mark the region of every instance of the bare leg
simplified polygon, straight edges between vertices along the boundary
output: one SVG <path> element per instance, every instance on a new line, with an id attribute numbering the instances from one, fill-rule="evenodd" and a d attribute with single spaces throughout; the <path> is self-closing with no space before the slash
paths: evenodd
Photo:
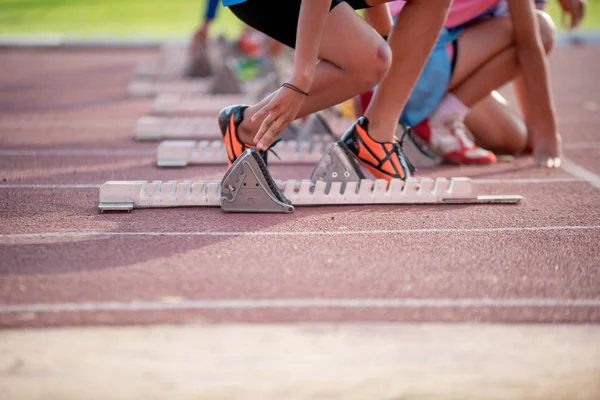
<path id="1" fill-rule="evenodd" d="M 459 53 L 455 72 L 449 88 L 465 105 L 472 107 L 465 121 L 475 137 L 478 144 L 485 148 L 503 153 L 519 153 L 525 150 L 527 134 L 526 125 L 516 111 L 512 110 L 498 94 L 495 96 L 489 95 L 490 91 L 519 76 L 519 66 L 514 47 L 510 17 L 500 17 L 474 26 L 466 30 L 459 40 Z M 546 22 L 545 14 L 539 13 L 542 35 L 547 52 L 551 49 L 553 42 L 553 27 Z M 476 63 L 482 63 L 479 67 Z"/>
<path id="2" fill-rule="evenodd" d="M 318 64 L 310 91 L 311 95 L 306 99 L 297 117 L 300 118 L 315 112 L 337 104 L 373 87 L 381 80 L 389 68 L 391 57 L 389 48 L 381 36 L 376 33 L 363 19 L 358 16 L 348 4 L 342 3 L 334 8 L 329 14 L 323 34 L 319 56 L 321 60 Z M 269 97 L 245 110 L 243 121 L 238 132 L 240 139 L 246 143 L 251 143 L 262 122 L 261 120 L 251 121 L 251 116 L 269 101 Z"/>
<path id="3" fill-rule="evenodd" d="M 504 98 L 496 92 L 492 93 L 476 104 L 466 116 L 465 123 L 475 138 L 476 144 L 497 154 L 520 154 L 525 148 L 527 137 L 527 128 L 523 120 L 516 110 L 510 107 Z"/>
<path id="4" fill-rule="evenodd" d="M 446 17 L 451 1 L 447 0 L 413 0 L 408 2 L 398 17 L 388 41 L 389 46 L 392 50 L 392 64 L 388 73 L 378 86 L 365 114 L 369 121 L 369 134 L 373 139 L 383 142 L 390 142 L 394 140 L 394 134 L 403 109 L 424 66 L 433 48 Z M 377 4 L 385 2 L 373 0 Z"/>

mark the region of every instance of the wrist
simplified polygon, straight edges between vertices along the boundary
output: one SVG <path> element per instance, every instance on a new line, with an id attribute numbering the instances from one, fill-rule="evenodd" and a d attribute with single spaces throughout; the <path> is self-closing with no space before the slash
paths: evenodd
<path id="1" fill-rule="evenodd" d="M 308 72 L 300 72 L 294 71 L 288 82 L 305 92 L 309 92 L 312 85 L 313 78 L 313 74 Z"/>

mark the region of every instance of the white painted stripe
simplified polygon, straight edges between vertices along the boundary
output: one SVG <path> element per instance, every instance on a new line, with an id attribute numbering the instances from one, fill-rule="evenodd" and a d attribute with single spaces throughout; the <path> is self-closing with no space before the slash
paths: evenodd
<path id="1" fill-rule="evenodd" d="M 504 179 L 478 179 L 472 180 L 478 184 L 535 184 L 558 183 L 587 182 L 584 178 L 563 177 L 559 177 L 557 178 L 526 178 Z M 21 184 L 17 183 L 13 184 L 6 183 L 4 184 L 0 184 L 0 189 L 76 189 L 99 188 L 103 185 L 101 184 Z"/>
<path id="2" fill-rule="evenodd" d="M 209 310 L 232 309 L 275 309 L 298 308 L 447 308 L 486 308 L 490 307 L 513 308 L 531 307 L 540 308 L 567 307 L 587 308 L 592 307 L 600 307 L 600 299 L 589 298 L 569 299 L 545 298 L 508 298 L 504 299 L 482 298 L 465 298 L 461 299 L 439 298 L 375 299 L 371 298 L 359 299 L 320 299 L 301 298 L 297 299 L 252 299 L 218 300 L 185 300 L 178 302 L 135 301 L 129 302 L 93 302 L 71 303 L 43 303 L 4 305 L 0 305 L 0 313 L 45 312 L 83 312 L 112 311 L 155 311 L 178 310 Z"/>
<path id="3" fill-rule="evenodd" d="M 82 189 L 95 188 L 99 188 L 103 185 L 97 184 L 0 184 L 0 189 Z"/>
<path id="4" fill-rule="evenodd" d="M 111 128 L 126 128 L 133 129 L 136 124 L 136 120 L 118 120 L 112 119 L 90 120 L 51 119 L 31 119 L 29 120 L 17 118 L 12 118 L 8 117 L 7 119 L 0 119 L 0 128 L 7 129 L 54 129 L 83 128 L 87 129 L 92 128 L 104 129 Z"/>
<path id="5" fill-rule="evenodd" d="M 105 157 L 108 156 L 128 156 L 156 156 L 156 149 L 121 149 L 99 148 L 93 149 L 0 149 L 0 156 L 17 156 L 21 157 L 28 156 L 32 156 L 36 157 L 41 156 L 101 156 Z"/>
<path id="6" fill-rule="evenodd" d="M 16 234 L 0 234 L 0 239 L 39 238 L 82 237 L 124 237 L 129 236 L 133 237 L 140 236 L 157 237 L 200 236 L 321 236 L 337 236 L 386 234 L 406 234 L 429 233 L 491 233 L 514 232 L 551 231 L 586 230 L 600 230 L 600 224 L 591 226 L 551 226 L 529 227 L 507 227 L 485 228 L 428 228 L 381 230 L 359 230 L 353 231 L 349 230 L 329 231 L 234 231 L 230 232 L 219 231 L 161 232 L 144 231 L 140 232 L 103 232 L 87 231 L 55 232 L 26 233 Z"/>
<path id="7" fill-rule="evenodd" d="M 473 182 L 480 184 L 535 184 L 558 183 L 565 183 L 585 181 L 583 179 L 570 177 L 558 177 L 556 178 L 526 178 L 504 179 L 474 179 Z"/>
<path id="8" fill-rule="evenodd" d="M 585 180 L 595 187 L 600 189 L 600 176 L 599 176 L 567 159 L 563 159 L 561 164 L 563 169 L 567 172 L 575 177 Z"/>

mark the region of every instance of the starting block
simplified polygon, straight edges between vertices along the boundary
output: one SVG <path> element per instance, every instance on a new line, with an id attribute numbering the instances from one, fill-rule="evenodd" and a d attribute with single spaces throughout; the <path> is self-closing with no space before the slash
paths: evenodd
<path id="1" fill-rule="evenodd" d="M 279 87 L 277 83 L 277 77 L 273 75 L 253 83 L 253 86 L 244 87 L 244 94 L 233 94 L 229 93 L 221 94 L 207 94 L 189 93 L 183 94 L 171 93 L 159 94 L 155 99 L 153 106 L 153 113 L 161 115 L 168 114 L 192 113 L 203 115 L 216 115 L 224 108 L 234 104 L 253 104 L 261 100 Z M 211 92 L 217 91 L 213 88 Z"/>
<path id="2" fill-rule="evenodd" d="M 223 95 L 227 94 L 240 95 L 244 93 L 258 93 L 263 94 L 271 91 L 278 87 L 278 77 L 275 72 L 262 78 L 240 83 L 235 74 L 234 69 L 233 60 L 228 60 L 220 65 L 213 76 L 200 78 L 191 80 L 183 80 L 183 79 L 167 81 L 163 80 L 141 79 L 136 79 L 132 80 L 128 87 L 128 94 L 131 96 L 152 96 L 163 93 L 166 94 L 196 94 L 208 96 L 213 95 Z"/>
<path id="3" fill-rule="evenodd" d="M 214 60 L 221 58 L 221 54 L 227 51 L 222 46 L 230 46 L 226 43 L 217 41 L 206 46 L 199 46 L 190 57 L 187 44 L 167 44 L 163 46 L 160 56 L 155 60 L 141 63 L 137 65 L 133 72 L 133 79 L 154 79 L 197 78 L 212 76 Z"/>
<path id="4" fill-rule="evenodd" d="M 219 139 L 221 135 L 217 126 L 215 117 L 166 117 L 144 116 L 137 119 L 135 130 L 135 139 L 139 141 L 156 141 L 166 139 Z"/>
<path id="5" fill-rule="evenodd" d="M 365 179 L 353 160 L 339 144 L 335 142 L 317 165 L 310 180 L 276 181 L 272 179 L 260 154 L 254 149 L 247 150 L 228 170 L 221 181 L 148 182 L 144 181 L 108 181 L 100 189 L 99 210 L 104 211 L 130 211 L 135 208 L 187 207 L 219 207 L 226 212 L 259 212 L 292 213 L 295 206 L 311 206 L 377 204 L 470 204 L 493 203 L 516 204 L 523 199 L 519 195 L 500 196 L 477 196 L 474 182 L 467 178 L 428 178 L 386 181 Z"/>

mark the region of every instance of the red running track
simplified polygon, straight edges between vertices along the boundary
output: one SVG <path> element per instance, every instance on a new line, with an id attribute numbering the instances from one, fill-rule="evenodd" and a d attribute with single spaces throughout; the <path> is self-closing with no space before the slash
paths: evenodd
<path id="1" fill-rule="evenodd" d="M 107 180 L 220 179 L 224 166 L 159 169 L 153 166 L 156 143 L 135 143 L 132 133 L 136 119 L 151 112 L 151 99 L 130 99 L 125 92 L 135 64 L 156 56 L 152 51 L 28 50 L 1 50 L 0 63 L 5 66 L 0 83 L 0 327 L 188 322 L 407 321 L 600 322 L 600 191 L 596 179 L 600 173 L 600 86 L 593 61 L 600 55 L 600 48 L 559 48 L 550 60 L 566 158 L 589 173 L 582 175 L 579 169 L 548 170 L 535 168 L 527 157 L 489 167 L 446 167 L 420 171 L 421 176 L 471 176 L 479 182 L 481 193 L 522 194 L 526 200 L 518 206 L 359 206 L 300 208 L 292 215 L 226 215 L 215 209 L 136 210 L 129 214 L 101 214 L 97 212 L 98 186 Z M 276 178 L 305 178 L 311 167 L 276 166 L 271 170 Z"/>

